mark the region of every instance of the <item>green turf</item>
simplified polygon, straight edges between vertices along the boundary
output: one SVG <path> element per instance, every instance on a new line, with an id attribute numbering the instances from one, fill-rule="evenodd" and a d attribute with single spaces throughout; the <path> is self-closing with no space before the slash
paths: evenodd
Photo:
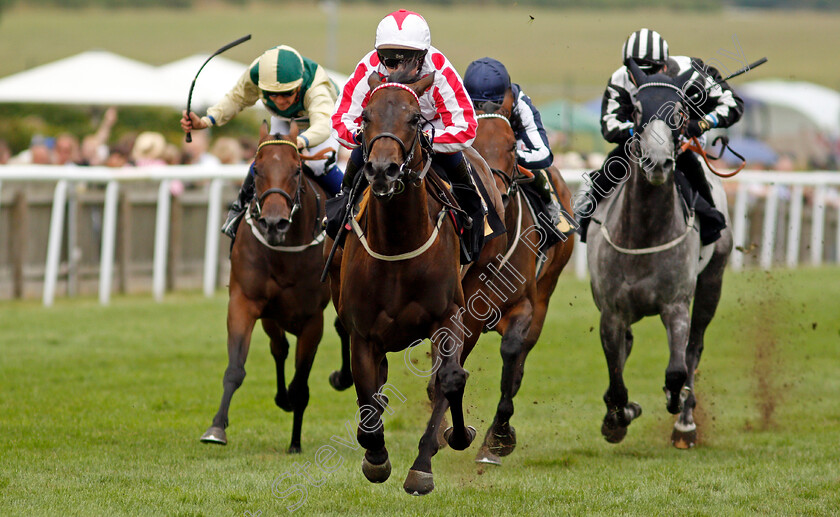
<path id="1" fill-rule="evenodd" d="M 439 515 L 569 514 L 652 515 L 835 515 L 840 505 L 840 454 L 836 445 L 840 424 L 840 326 L 835 287 L 840 281 L 840 269 L 826 269 L 728 274 L 718 317 L 710 329 L 698 383 L 700 444 L 692 451 L 674 450 L 668 440 L 673 419 L 665 410 L 661 388 L 668 356 L 663 328 L 656 318 L 635 326 L 636 344 L 625 375 L 631 396 L 645 408 L 621 445 L 608 445 L 599 434 L 607 377 L 597 332 L 597 315 L 587 285 L 565 272 L 554 297 L 543 338 L 528 360 L 513 419 L 520 445 L 501 467 L 477 467 L 472 460 L 478 444 L 463 453 L 444 449 L 433 460 L 436 488 L 430 496 L 412 499 L 401 488 L 427 417 L 424 382 L 407 371 L 399 355 L 391 357 L 390 382 L 409 398 L 404 404 L 391 397 L 394 414 L 386 417 L 386 438 L 393 466 L 392 478 L 380 486 L 367 483 L 360 471 L 361 450 L 352 451 L 331 441 L 332 436 L 347 436 L 343 425 L 354 417 L 354 391 L 336 393 L 325 381 L 338 362 L 337 337 L 328 328 L 311 376 L 311 403 L 304 422 L 303 455 L 286 455 L 292 418 L 274 406 L 273 364 L 264 334 L 257 333 L 247 366 L 248 376 L 233 400 L 227 447 L 200 444 L 198 438 L 210 423 L 221 396 L 221 377 L 225 367 L 225 294 L 207 300 L 196 294 L 174 294 L 158 305 L 146 297 L 117 298 L 107 309 L 90 300 L 61 300 L 49 310 L 34 302 L 1 304 L 0 334 L 0 515 L 258 515 L 284 515 L 295 497 L 282 500 L 272 495 L 272 482 L 287 473 L 292 475 L 278 486 L 282 492 L 306 481 L 294 470 L 307 462 L 315 478 L 298 515 Z M 467 420 L 483 433 L 497 403 L 500 365 L 497 335 L 487 334 L 468 361 Z M 335 471 L 324 475 L 314 470 L 315 450 L 333 444 L 342 458 Z"/>
<path id="2" fill-rule="evenodd" d="M 840 45 L 840 12 L 728 10 L 705 12 L 660 10 L 550 10 L 524 6 L 434 6 L 411 2 L 341 6 L 334 67 L 347 74 L 373 45 L 376 24 L 391 8 L 415 8 L 428 19 L 434 42 L 462 73 L 470 61 L 490 54 L 506 63 L 512 75 L 539 104 L 563 96 L 586 101 L 601 94 L 610 74 L 619 66 L 621 45 L 629 33 L 643 26 L 658 29 L 669 42 L 672 53 L 697 56 L 732 71 L 741 65 L 721 51 L 735 51 L 734 36 L 748 62 L 767 55 L 769 62 L 738 81 L 775 77 L 813 81 L 834 88 L 840 88 L 840 80 L 835 63 L 835 51 Z M 229 51 L 226 56 L 247 63 L 263 50 L 280 43 L 292 44 L 308 57 L 327 64 L 327 20 L 324 12 L 312 3 L 279 2 L 274 5 L 261 3 L 245 8 L 218 5 L 194 10 L 63 10 L 14 7 L 0 17 L 0 77 L 93 48 L 102 48 L 154 64 L 163 64 L 199 52 L 208 53 L 246 33 L 254 34 L 251 41 Z M 56 98 L 61 98 L 60 82 L 56 84 Z"/>

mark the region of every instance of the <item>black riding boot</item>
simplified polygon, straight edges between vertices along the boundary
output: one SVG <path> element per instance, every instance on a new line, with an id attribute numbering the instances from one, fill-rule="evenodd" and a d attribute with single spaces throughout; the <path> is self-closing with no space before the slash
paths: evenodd
<path id="1" fill-rule="evenodd" d="M 699 160 L 693 153 L 684 153 L 676 161 L 675 180 L 680 188 L 695 192 L 700 195 L 694 200 L 694 208 L 696 216 L 700 224 L 700 232 L 701 244 L 706 245 L 715 242 L 720 236 L 722 231 L 726 226 L 725 216 L 715 207 L 710 188 Z"/>
<path id="2" fill-rule="evenodd" d="M 250 167 L 247 175 L 240 189 L 237 199 L 232 203 L 226 220 L 221 229 L 222 233 L 227 235 L 234 241 L 239 221 L 246 211 L 248 204 L 254 196 L 255 187 L 253 171 L 253 162 Z"/>
<path id="3" fill-rule="evenodd" d="M 334 239 L 338 236 L 341 226 L 345 219 L 345 213 L 347 206 L 349 195 L 356 177 L 360 169 L 352 159 L 347 164 L 345 169 L 340 192 L 334 197 L 327 200 L 325 204 L 326 213 L 324 227 L 326 229 L 327 235 Z M 343 235 L 339 243 L 343 245 Z M 367 181 L 362 177 L 361 182 Z M 357 189 L 357 193 L 364 189 L 362 189 Z"/>
<path id="4" fill-rule="evenodd" d="M 465 214 L 461 216 L 464 230 L 461 245 L 461 263 L 465 264 L 474 261 L 479 255 L 484 243 L 484 219 L 488 211 L 483 199 L 479 193 L 470 173 L 468 161 L 460 152 L 455 155 L 438 154 L 434 156 L 443 168 L 448 180 L 452 186 L 452 192 Z"/>

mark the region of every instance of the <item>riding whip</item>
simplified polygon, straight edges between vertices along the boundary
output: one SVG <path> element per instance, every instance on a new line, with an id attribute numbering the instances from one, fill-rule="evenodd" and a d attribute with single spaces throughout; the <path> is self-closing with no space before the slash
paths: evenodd
<path id="1" fill-rule="evenodd" d="M 766 62 L 768 58 L 764 57 L 752 63 L 747 65 L 726 77 L 721 80 L 723 81 L 728 81 L 728 80 L 741 75 Z M 719 85 L 716 83 L 706 87 L 705 91 L 708 91 L 712 88 Z"/>
<path id="2" fill-rule="evenodd" d="M 226 51 L 231 48 L 240 44 L 250 39 L 252 35 L 248 34 L 220 48 L 207 58 L 207 60 L 202 64 L 193 80 L 189 91 L 186 109 L 188 119 L 189 119 L 191 100 L 196 80 L 197 80 L 198 76 L 209 61 L 214 57 Z M 191 132 L 187 132 L 185 139 L 188 144 L 192 141 Z"/>

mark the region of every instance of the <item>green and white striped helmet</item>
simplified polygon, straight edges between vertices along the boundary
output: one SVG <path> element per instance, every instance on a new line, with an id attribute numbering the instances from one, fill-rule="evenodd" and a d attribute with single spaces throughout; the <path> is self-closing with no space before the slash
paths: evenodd
<path id="1" fill-rule="evenodd" d="M 263 91 L 272 92 L 283 92 L 293 90 L 301 85 L 303 81 L 303 59 L 295 49 L 285 45 L 281 45 L 265 51 L 260 58 L 258 63 L 259 71 L 258 87 Z"/>

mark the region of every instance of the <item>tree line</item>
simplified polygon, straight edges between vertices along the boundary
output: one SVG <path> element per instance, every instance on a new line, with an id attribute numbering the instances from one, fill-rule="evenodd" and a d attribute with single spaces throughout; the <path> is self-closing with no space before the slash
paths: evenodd
<path id="1" fill-rule="evenodd" d="M 778 9 L 797 9 L 836 10 L 840 9 L 840 3 L 836 0 L 648 0 L 643 3 L 633 0 L 516 0 L 457 0 L 458 4 L 489 5 L 530 5 L 549 8 L 581 8 L 594 9 L 613 8 L 664 7 L 680 9 L 718 9 L 727 7 Z M 136 0 L 0 0 L 0 11 L 17 5 L 38 7 L 81 8 L 97 7 L 110 8 L 157 8 L 164 7 L 178 9 L 187 9 L 202 5 L 205 0 L 144 0 L 140 3 Z M 256 3 L 267 3 L 271 0 L 223 0 L 224 3 L 243 6 Z M 379 4 L 384 0 L 333 0 L 343 4 L 364 3 Z M 456 0 L 426 0 L 426 4 L 445 5 L 454 5 Z"/>

